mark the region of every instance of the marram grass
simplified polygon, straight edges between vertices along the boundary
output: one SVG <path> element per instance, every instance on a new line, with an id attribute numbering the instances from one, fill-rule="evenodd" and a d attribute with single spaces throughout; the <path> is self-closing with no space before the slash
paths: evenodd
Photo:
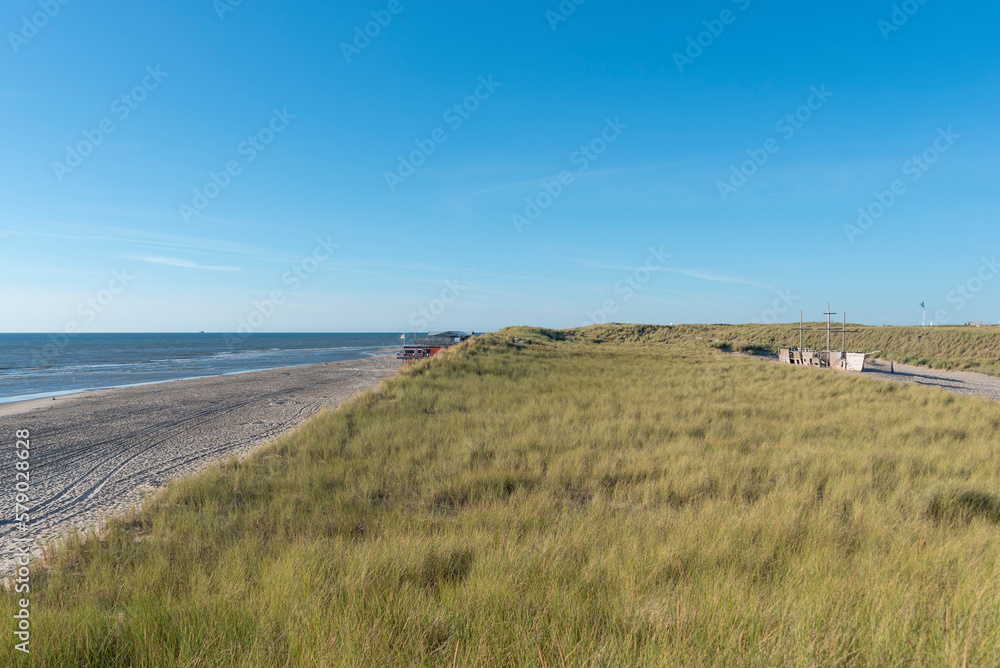
<path id="1" fill-rule="evenodd" d="M 888 327 L 860 325 L 847 323 L 846 350 L 870 353 L 878 352 L 877 357 L 896 362 L 949 370 L 969 370 L 996 375 L 1000 374 L 1000 326 L 977 327 L 955 326 L 915 327 Z M 799 346 L 800 340 L 799 322 L 789 324 L 699 325 L 662 326 L 609 324 L 584 328 L 575 333 L 583 337 L 611 342 L 628 342 L 663 343 L 694 339 L 712 342 L 719 348 L 738 351 L 776 353 L 779 348 Z M 827 326 L 825 322 L 805 322 L 801 341 L 805 347 L 827 350 Z M 832 349 L 840 351 L 845 337 L 839 333 L 843 323 L 832 323 L 829 342 Z"/>
<path id="2" fill-rule="evenodd" d="M 326 412 L 242 462 L 232 461 L 175 482 L 141 512 L 112 524 L 102 538 L 71 542 L 53 554 L 50 569 L 33 573 L 31 662 L 40 666 L 608 666 L 975 666 L 1000 665 L 1000 403 L 818 370 L 782 366 L 712 350 L 706 342 L 596 343 L 592 337 L 519 328 L 486 336 L 411 368 L 335 412 Z M 29 665 L 7 642 L 0 652 L 3 665 Z M 6 594 L 1 614 L 12 620 L 16 596 Z"/>

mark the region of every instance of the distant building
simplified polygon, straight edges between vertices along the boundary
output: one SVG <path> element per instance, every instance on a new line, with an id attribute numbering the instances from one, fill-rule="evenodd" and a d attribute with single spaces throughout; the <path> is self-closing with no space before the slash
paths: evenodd
<path id="1" fill-rule="evenodd" d="M 984 323 L 981 321 L 970 321 L 966 323 L 966 326 L 977 327 L 981 327 Z"/>
<path id="2" fill-rule="evenodd" d="M 438 331 L 428 333 L 427 337 L 416 337 L 413 345 L 405 344 L 403 349 L 397 353 L 397 359 L 408 360 L 421 359 L 431 357 L 444 349 L 462 342 L 474 336 L 475 332 L 469 333 L 458 331 Z"/>

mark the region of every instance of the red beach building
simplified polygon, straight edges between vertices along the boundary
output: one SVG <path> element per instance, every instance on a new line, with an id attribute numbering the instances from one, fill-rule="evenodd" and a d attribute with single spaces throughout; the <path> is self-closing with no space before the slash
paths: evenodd
<path id="1" fill-rule="evenodd" d="M 413 360 L 431 357 L 443 349 L 461 343 L 476 334 L 457 331 L 439 331 L 437 332 L 429 332 L 426 337 L 414 337 L 414 345 L 405 344 L 404 337 L 404 348 L 397 353 L 397 359 L 408 360 Z"/>

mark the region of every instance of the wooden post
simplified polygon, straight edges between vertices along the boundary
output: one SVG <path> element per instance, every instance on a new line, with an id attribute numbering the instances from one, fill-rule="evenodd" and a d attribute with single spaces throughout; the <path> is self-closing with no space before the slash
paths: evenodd
<path id="1" fill-rule="evenodd" d="M 828 302 L 828 309 L 826 313 L 828 320 L 828 344 L 827 348 L 828 356 L 829 361 L 829 354 L 831 351 L 831 316 L 836 314 L 830 311 L 830 305 Z"/>

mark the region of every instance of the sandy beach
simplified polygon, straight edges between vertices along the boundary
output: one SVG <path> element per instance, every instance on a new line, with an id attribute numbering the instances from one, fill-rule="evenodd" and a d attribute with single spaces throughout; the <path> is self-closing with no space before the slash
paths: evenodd
<path id="1" fill-rule="evenodd" d="M 323 408 L 333 408 L 356 393 L 372 387 L 398 370 L 400 364 L 392 355 L 371 358 L 98 391 L 0 405 L 1 458 L 6 481 L 0 494 L 5 511 L 0 520 L 0 573 L 11 568 L 14 538 L 24 536 L 13 521 L 14 500 L 15 431 L 26 429 L 31 431 L 30 482 L 30 534 L 38 543 L 59 537 L 72 527 L 83 528 L 98 525 L 105 517 L 135 504 L 174 477 L 192 472 L 229 455 L 245 456 L 253 448 L 294 427 Z"/>

